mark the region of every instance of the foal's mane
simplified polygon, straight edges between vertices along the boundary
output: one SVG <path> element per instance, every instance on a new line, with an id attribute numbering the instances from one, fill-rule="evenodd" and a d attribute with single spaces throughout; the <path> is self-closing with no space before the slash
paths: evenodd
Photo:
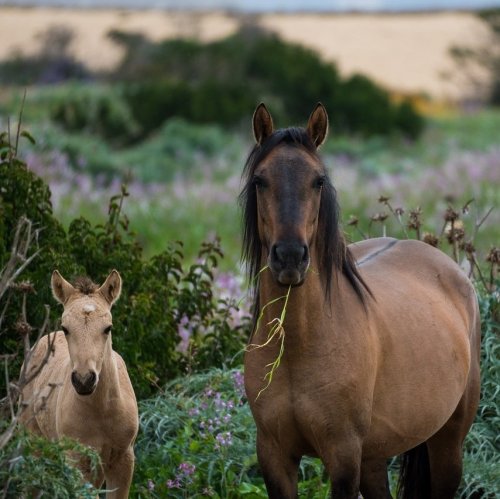
<path id="1" fill-rule="evenodd" d="M 99 286 L 94 283 L 90 278 L 83 276 L 75 278 L 72 284 L 75 289 L 83 294 L 88 295 L 92 294 L 99 289 Z"/>
<path id="2" fill-rule="evenodd" d="M 325 298 L 329 300 L 331 291 L 331 284 L 335 269 L 341 271 L 346 277 L 361 302 L 365 304 L 366 293 L 373 295 L 357 270 L 355 260 L 347 245 L 339 224 L 340 210 L 337 200 L 336 191 L 330 180 L 326 170 L 317 153 L 317 149 L 305 129 L 297 127 L 284 128 L 274 132 L 260 144 L 255 145 L 248 157 L 243 172 L 244 186 L 238 199 L 243 210 L 243 240 L 242 259 L 246 262 L 248 276 L 254 290 L 258 289 L 259 275 L 263 248 L 258 233 L 258 222 L 256 188 L 253 179 L 255 171 L 259 163 L 267 157 L 273 149 L 282 144 L 304 149 L 319 161 L 323 167 L 325 178 L 322 190 L 318 221 L 317 237 L 315 243 L 318 256 L 319 273 L 325 289 Z M 254 312 L 258 312 L 258 295 L 254 293 L 256 299 Z"/>

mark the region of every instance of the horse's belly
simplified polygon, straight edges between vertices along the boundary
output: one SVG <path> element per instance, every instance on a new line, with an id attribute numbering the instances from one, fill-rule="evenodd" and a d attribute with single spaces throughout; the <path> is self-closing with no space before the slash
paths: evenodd
<path id="1" fill-rule="evenodd" d="M 440 429 L 451 416 L 458 404 L 465 390 L 470 366 L 470 350 L 466 340 L 460 342 L 460 333 L 450 332 L 451 341 L 445 341 L 435 346 L 427 345 L 424 338 L 420 343 L 419 348 L 412 352 L 405 352 L 411 356 L 404 362 L 387 362 L 385 368 L 378 376 L 375 388 L 370 429 L 365 445 L 367 454 L 372 448 L 379 456 L 381 451 L 388 456 L 396 455 L 423 442 Z M 447 336 L 441 332 L 435 332 L 436 335 Z"/>

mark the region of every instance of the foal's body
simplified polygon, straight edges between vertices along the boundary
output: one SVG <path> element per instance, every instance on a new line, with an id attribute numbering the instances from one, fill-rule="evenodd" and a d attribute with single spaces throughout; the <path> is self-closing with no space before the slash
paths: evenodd
<path id="1" fill-rule="evenodd" d="M 367 311 L 341 273 L 333 284 L 331 307 L 318 297 L 324 295 L 319 276 L 312 271 L 302 286 L 292 290 L 286 312 L 284 357 L 269 387 L 256 399 L 269 364 L 278 356 L 278 347 L 253 350 L 246 354 L 245 373 L 247 392 L 258 427 L 258 456 L 264 472 L 275 485 L 275 495 L 270 490 L 270 497 L 296 497 L 298 458 L 303 455 L 319 456 L 336 482 L 355 483 L 361 478 L 361 491 L 365 499 L 387 497 L 385 480 L 386 458 L 399 454 L 428 440 L 429 461 L 444 470 L 432 482 L 433 498 L 448 497 L 441 489 L 460 481 L 461 445 L 475 415 L 479 394 L 479 360 L 480 338 L 479 317 L 474 289 L 467 278 L 447 256 L 425 244 L 415 241 L 398 241 L 385 238 L 371 240 L 351 246 L 362 276 L 376 298 L 367 300 Z M 285 291 L 264 271 L 260 291 L 260 308 Z M 266 324 L 279 315 L 283 301 L 266 309 L 261 323 Z M 253 344 L 262 344 L 267 340 L 268 328 L 259 328 L 251 339 Z M 439 435 L 445 433 L 455 434 L 454 445 L 446 447 L 439 446 Z"/>
<path id="2" fill-rule="evenodd" d="M 336 192 L 316 151 L 327 135 L 328 117 L 321 103 L 314 110 L 305 129 L 293 128 L 275 131 L 270 114 L 262 103 L 254 114 L 253 126 L 256 142 L 245 167 L 245 184 L 241 197 L 244 208 L 244 251 L 252 282 L 257 282 L 256 329 L 245 357 L 245 387 L 257 428 L 257 453 L 270 498 L 289 499 L 297 496 L 297 470 L 302 455 L 320 456 L 331 479 L 333 499 L 356 499 L 360 490 L 365 499 L 390 498 L 385 459 L 405 452 L 401 490 L 405 499 L 452 499 L 461 480 L 462 444 L 475 415 L 479 397 L 480 326 L 478 304 L 473 286 L 457 264 L 442 252 L 419 241 L 399 241 L 385 237 L 347 246 L 338 223 Z M 280 364 L 266 388 L 270 366 L 280 356 L 281 336 L 269 340 L 270 330 L 281 315 L 288 289 L 289 293 L 284 324 L 284 349 Z"/>
<path id="3" fill-rule="evenodd" d="M 86 463 L 79 463 L 87 479 L 100 488 L 106 480 L 106 489 L 110 491 L 107 498 L 127 498 L 134 467 L 133 445 L 138 429 L 138 413 L 135 395 L 123 359 L 113 350 L 109 333 L 97 355 L 89 355 L 89 367 L 97 372 L 98 379 L 92 392 L 88 394 L 79 394 L 73 385 L 72 376 L 79 368 L 83 371 L 85 363 L 81 353 L 96 338 L 90 338 L 93 321 L 101 321 L 106 315 L 106 303 L 103 296 L 82 294 L 74 292 L 71 301 L 66 302 L 66 308 L 71 307 L 71 319 L 67 319 L 69 332 L 67 339 L 61 330 L 44 337 L 35 345 L 31 366 L 36 367 L 45 356 L 49 343 L 54 345 L 54 351 L 40 373 L 23 391 L 23 400 L 29 404 L 22 418 L 28 428 L 52 440 L 67 436 L 95 449 L 101 457 L 102 468 L 96 477 L 91 475 Z M 83 341 L 73 347 L 80 354 L 80 362 L 71 359 L 69 343 L 77 333 L 69 328 L 82 322 L 89 326 L 89 331 L 83 331 Z M 58 385 L 45 402 L 43 397 L 49 394 L 51 384 Z M 104 335 L 100 329 L 98 335 Z"/>

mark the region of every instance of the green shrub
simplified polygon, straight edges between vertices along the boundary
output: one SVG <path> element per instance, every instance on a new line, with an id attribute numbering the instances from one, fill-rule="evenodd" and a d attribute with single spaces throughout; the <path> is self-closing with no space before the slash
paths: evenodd
<path id="1" fill-rule="evenodd" d="M 243 118 L 250 116 L 259 100 L 269 101 L 279 124 L 288 122 L 303 123 L 317 101 L 322 101 L 328 109 L 336 130 L 366 134 L 387 134 L 397 131 L 414 138 L 422 131 L 422 119 L 408 101 L 401 107 L 392 103 L 387 93 L 366 77 L 354 76 L 345 81 L 340 78 L 335 65 L 322 61 L 316 53 L 297 44 L 286 43 L 276 36 L 257 29 L 243 28 L 240 32 L 225 39 L 206 44 L 194 41 L 172 40 L 155 43 L 114 31 L 112 36 L 127 48 L 124 59 L 113 77 L 116 81 L 124 80 L 128 82 L 125 94 L 136 118 L 146 133 L 157 127 L 168 117 L 177 116 L 200 123 L 238 124 Z"/>
<path id="2" fill-rule="evenodd" d="M 224 498 L 246 497 L 255 499 L 268 497 L 258 467 L 255 449 L 255 426 L 243 390 L 243 373 L 239 370 L 225 370 L 213 369 L 206 373 L 177 379 L 166 386 L 163 394 L 140 404 L 140 431 L 135 450 L 137 461 L 133 488 L 130 493 L 139 497 L 169 497 L 176 498 L 209 496 Z M 302 461 L 300 472 L 301 477 L 300 494 L 304 497 L 328 497 L 328 488 L 321 463 L 317 460 L 307 458 Z"/>
<path id="3" fill-rule="evenodd" d="M 482 323 L 481 384 L 481 398 L 477 417 L 465 441 L 464 450 L 464 474 L 461 492 L 463 497 L 498 497 L 498 485 L 500 481 L 500 435 L 498 430 L 500 426 L 500 405 L 498 396 L 500 384 L 500 304 L 497 293 L 487 293 L 483 291 L 479 295 Z"/>
<path id="4" fill-rule="evenodd" d="M 222 255 L 217 241 L 202 245 L 197 263 L 190 265 L 185 264 L 180 245 L 174 244 L 149 260 L 143 258 L 142 249 L 133 233 L 129 231 L 127 218 L 121 213 L 123 203 L 128 194 L 123 187 L 121 194 L 111 199 L 108 219 L 104 224 L 95 226 L 83 218 L 76 219 L 71 223 L 67 233 L 53 216 L 48 187 L 16 157 L 16 150 L 7 136 L 3 133 L 0 149 L 3 158 L 0 162 L 0 219 L 0 269 L 9 258 L 15 225 L 20 217 L 26 216 L 40 231 L 33 251 L 40 250 L 35 262 L 23 272 L 22 278 L 33 283 L 37 292 L 29 297 L 29 323 L 42 324 L 46 304 L 54 304 L 50 290 L 50 275 L 56 267 L 68 278 L 86 274 L 100 284 L 113 267 L 119 270 L 124 281 L 122 297 L 113 310 L 114 322 L 114 344 L 127 363 L 134 387 L 139 398 L 151 394 L 160 385 L 188 370 L 206 369 L 214 364 L 231 366 L 236 364 L 248 333 L 249 319 L 241 318 L 236 325 L 233 318 L 237 305 L 232 299 L 220 300 L 213 293 L 214 272 Z M 15 353 L 22 346 L 15 325 L 17 320 L 21 297 L 13 289 L 2 298 L 1 309 L 8 303 L 0 337 L 2 353 Z M 185 351 L 178 350 L 180 327 L 189 330 L 189 343 Z M 51 318 L 54 324 L 62 314 L 59 307 L 54 305 L 51 309 Z M 20 363 L 20 359 L 10 365 L 11 371 L 16 372 Z"/>
<path id="5" fill-rule="evenodd" d="M 8 498 L 33 497 L 39 497 L 38 493 L 42 492 L 44 497 L 51 497 L 61 499 L 71 499 L 77 497 L 90 499 L 95 498 L 98 491 L 90 483 L 86 482 L 81 472 L 76 466 L 75 458 L 81 458 L 86 462 L 91 473 L 96 471 L 100 463 L 99 455 L 91 449 L 69 439 L 63 439 L 57 442 L 49 441 L 42 437 L 31 434 L 19 428 L 15 435 L 6 446 L 0 450 L 0 485 L 2 489 L 2 497 Z M 0 435 L 4 429 L 3 421 L 0 425 Z"/>
<path id="6" fill-rule="evenodd" d="M 126 102 L 122 97 L 120 89 L 116 86 L 110 87 L 105 87 L 94 85 L 71 85 L 65 87 L 63 91 L 55 92 L 49 103 L 51 119 L 60 124 L 66 131 L 84 132 L 101 137 L 114 143 L 125 144 L 135 139 L 139 134 L 139 129 Z"/>

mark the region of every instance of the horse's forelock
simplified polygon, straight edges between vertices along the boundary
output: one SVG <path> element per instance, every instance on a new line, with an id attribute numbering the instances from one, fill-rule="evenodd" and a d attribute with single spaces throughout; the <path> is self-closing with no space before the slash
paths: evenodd
<path id="1" fill-rule="evenodd" d="M 77 277 L 72 284 L 75 289 L 81 293 L 87 295 L 93 294 L 95 292 L 99 289 L 99 286 L 93 282 L 90 278 L 86 277 Z"/>

